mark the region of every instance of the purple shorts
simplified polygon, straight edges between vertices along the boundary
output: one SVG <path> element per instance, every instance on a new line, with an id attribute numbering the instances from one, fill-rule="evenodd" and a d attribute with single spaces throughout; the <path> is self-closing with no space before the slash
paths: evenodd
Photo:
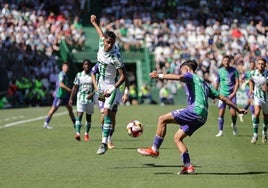
<path id="1" fill-rule="evenodd" d="M 248 98 L 249 99 L 253 99 L 253 95 L 250 95 L 250 91 L 247 87 L 247 89 L 245 89 L 246 94 Z"/>
<path id="2" fill-rule="evenodd" d="M 226 103 L 220 100 L 219 100 L 218 104 L 218 108 L 223 109 L 227 108 L 226 107 Z M 237 99 L 238 98 L 234 97 L 230 100 L 236 105 L 237 103 Z M 230 108 L 230 107 L 229 106 L 229 108 Z"/>
<path id="3" fill-rule="evenodd" d="M 68 105 L 69 97 L 61 98 L 54 97 L 53 104 L 54 107 L 58 107 L 62 105 Z"/>
<path id="4" fill-rule="evenodd" d="M 190 136 L 198 129 L 203 125 L 204 125 L 206 121 L 207 120 L 202 117 L 198 115 L 195 114 L 192 108 L 185 108 L 183 109 L 174 110 L 172 113 L 172 114 L 175 120 L 180 124 L 180 128 L 189 136 Z"/>

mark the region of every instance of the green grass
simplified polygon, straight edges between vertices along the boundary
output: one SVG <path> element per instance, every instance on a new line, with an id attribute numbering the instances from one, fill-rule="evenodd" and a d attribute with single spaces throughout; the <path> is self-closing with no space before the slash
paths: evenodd
<path id="1" fill-rule="evenodd" d="M 152 143 L 158 116 L 177 108 L 177 106 L 121 106 L 118 113 L 116 130 L 113 138 L 116 148 L 101 156 L 95 154 L 100 144 L 101 134 L 99 123 L 100 112 L 96 109 L 93 118 L 93 126 L 91 130 L 91 140 L 87 142 L 77 142 L 74 138 L 74 132 L 68 114 L 59 115 L 67 110 L 62 106 L 50 122 L 54 129 L 48 130 L 42 128 L 44 117 L 49 109 L 48 107 L 0 110 L 0 171 L 0 187 L 6 188 L 27 187 L 101 187 L 131 188 L 140 187 L 146 188 L 181 187 L 202 187 L 206 188 L 231 187 L 242 188 L 266 187 L 268 174 L 268 144 L 262 144 L 260 140 L 254 145 L 250 143 L 252 131 L 250 119 L 250 115 L 246 115 L 244 123 L 238 122 L 239 136 L 232 136 L 229 112 L 226 113 L 226 122 L 224 130 L 224 137 L 216 138 L 217 128 L 217 109 L 214 105 L 210 109 L 208 123 L 198 131 L 191 138 L 186 138 L 185 142 L 189 148 L 192 162 L 196 167 L 196 175 L 176 175 L 182 164 L 178 153 L 173 142 L 173 136 L 178 126 L 169 124 L 166 137 L 160 151 L 160 157 L 156 159 L 141 156 L 135 151 L 139 147 L 149 147 Z M 134 119 L 138 119 L 145 125 L 144 134 L 140 137 L 135 139 L 128 136 L 126 130 L 127 122 Z M 37 120 L 10 126 L 12 122 L 18 122 L 36 118 Z"/>

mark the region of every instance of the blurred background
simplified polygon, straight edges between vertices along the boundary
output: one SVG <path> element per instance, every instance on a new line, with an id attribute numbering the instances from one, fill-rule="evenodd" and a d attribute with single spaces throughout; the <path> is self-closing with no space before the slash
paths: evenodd
<path id="1" fill-rule="evenodd" d="M 95 30 L 90 23 L 90 14 L 96 14 L 102 30 L 114 30 L 126 65 L 131 86 L 130 91 L 130 99 L 127 105 L 147 104 L 170 105 L 185 103 L 184 99 L 185 95 L 180 83 L 172 81 L 151 81 L 148 75 L 152 70 L 156 70 L 160 73 L 178 73 L 180 64 L 187 59 L 195 59 L 199 65 L 197 73 L 210 83 L 214 84 L 215 77 L 217 70 L 221 65 L 221 60 L 224 54 L 232 56 L 232 65 L 238 69 L 240 77 L 239 105 L 246 101 L 243 90 L 245 82 L 243 76 L 249 69 L 250 61 L 255 61 L 259 56 L 268 59 L 268 15 L 267 10 L 268 2 L 255 0 L 226 1 L 214 0 L 89 0 L 0 0 L 0 108 L 9 108 L 31 106 L 44 106 L 51 105 L 58 73 L 63 62 L 69 62 L 71 66 L 69 76 L 71 85 L 76 73 L 81 70 L 81 62 L 86 58 L 96 63 L 96 56 L 98 48 L 98 37 Z"/>

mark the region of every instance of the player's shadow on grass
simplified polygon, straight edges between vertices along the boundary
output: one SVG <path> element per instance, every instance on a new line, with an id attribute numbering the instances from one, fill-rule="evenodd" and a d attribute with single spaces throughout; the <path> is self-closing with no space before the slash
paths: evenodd
<path id="1" fill-rule="evenodd" d="M 250 175 L 266 174 L 268 173 L 266 172 L 245 172 L 229 173 L 212 173 L 214 172 L 208 173 L 196 173 L 196 172 L 193 174 L 190 175 L 215 175 L 224 176 L 228 175 L 233 176 Z M 173 174 L 175 173 L 167 172 L 157 172 L 153 174 L 158 175 L 164 175 L 169 174 Z"/>
<path id="2" fill-rule="evenodd" d="M 183 167 L 179 165 L 157 165 L 153 163 L 147 163 L 142 165 L 144 165 L 144 166 L 156 168 L 162 168 L 169 167 L 167 168 L 175 167 L 173 168 Z"/>
<path id="3" fill-rule="evenodd" d="M 140 147 L 136 146 L 138 147 L 115 147 L 118 149 L 126 150 L 131 149 L 135 149 L 136 150 Z M 174 149 L 172 148 L 161 148 L 161 150 L 168 149 Z"/>
<path id="4" fill-rule="evenodd" d="M 195 175 L 229 175 L 231 176 L 240 175 L 238 176 L 243 175 L 255 175 L 264 174 L 268 174 L 268 172 L 263 171 L 259 171 L 253 172 L 254 171 L 250 171 L 248 172 L 204 172 L 198 173 L 200 172 L 195 172 Z M 180 168 L 183 166 L 173 165 L 156 165 L 152 163 L 146 163 L 148 164 L 143 164 L 143 165 L 148 167 L 151 168 L 166 168 L 164 167 L 171 168 Z M 162 175 L 167 174 L 173 174 L 175 173 L 161 172 L 157 172 L 153 174 L 159 175 L 164 174 Z M 195 168 L 199 168 L 202 166 L 195 166 Z"/>
<path id="5" fill-rule="evenodd" d="M 210 172 L 198 173 L 198 172 L 194 174 L 205 175 L 230 175 L 232 176 L 237 175 L 241 176 L 239 175 L 253 175 L 264 174 L 268 174 L 268 172 L 261 171 L 259 172 L 221 172 L 223 173 L 215 172 Z"/>

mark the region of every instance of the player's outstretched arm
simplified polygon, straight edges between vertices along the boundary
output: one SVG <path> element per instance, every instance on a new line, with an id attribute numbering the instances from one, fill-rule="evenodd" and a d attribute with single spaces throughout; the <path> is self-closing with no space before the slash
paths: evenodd
<path id="1" fill-rule="evenodd" d="M 240 114 L 247 114 L 247 110 L 243 109 L 241 109 L 238 107 L 229 99 L 228 98 L 221 95 L 220 94 L 219 99 L 223 101 L 228 105 L 233 108 Z"/>
<path id="2" fill-rule="evenodd" d="M 100 38 L 104 37 L 104 33 L 103 32 L 99 26 L 96 21 L 96 16 L 95 15 L 91 15 L 90 20 L 92 24 L 95 28 Z"/>
<path id="3" fill-rule="evenodd" d="M 176 80 L 183 81 L 183 75 L 179 74 L 181 75 L 175 74 L 159 74 L 155 71 L 154 71 L 149 74 L 150 78 L 157 79 L 157 78 L 161 79 L 170 80 Z"/>

